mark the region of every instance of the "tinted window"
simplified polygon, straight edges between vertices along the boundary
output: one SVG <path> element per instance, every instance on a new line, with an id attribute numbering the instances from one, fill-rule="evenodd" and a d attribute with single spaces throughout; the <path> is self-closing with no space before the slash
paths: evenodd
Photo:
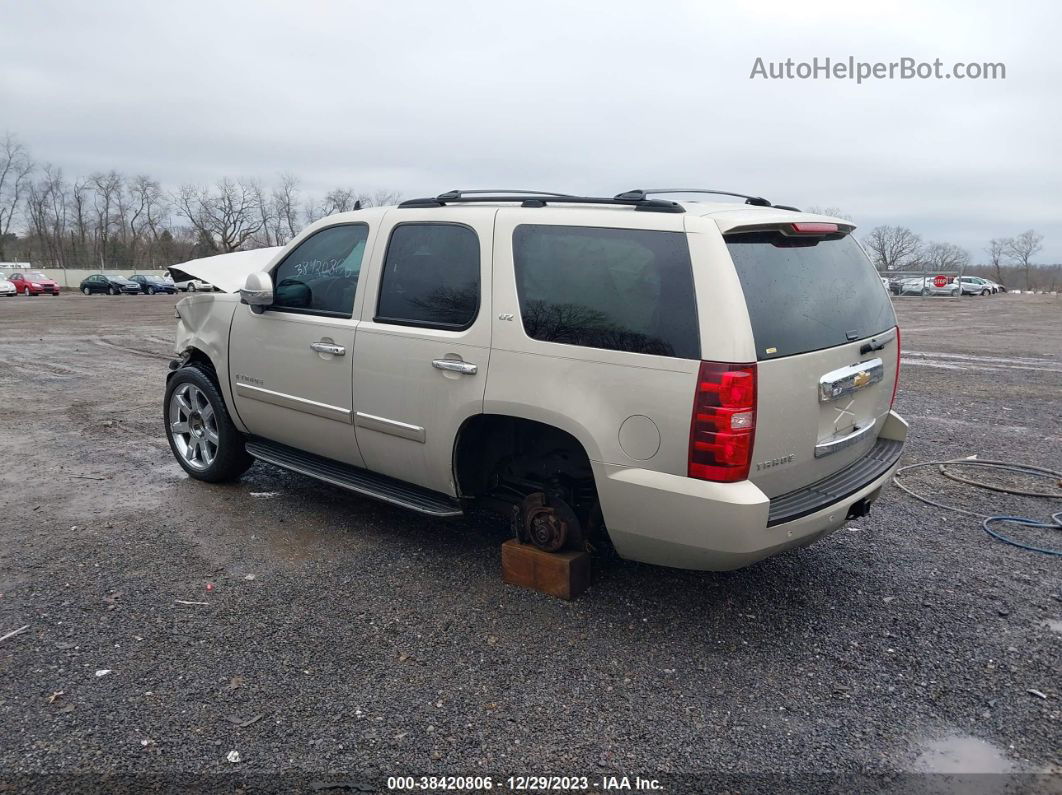
<path id="1" fill-rule="evenodd" d="M 533 339 L 581 346 L 694 359 L 700 356 L 699 335 L 689 250 L 684 233 L 566 226 L 520 225 L 513 233 L 514 264 L 524 330 Z"/>
<path id="2" fill-rule="evenodd" d="M 893 308 L 874 268 L 854 239 L 847 235 L 835 235 L 823 238 L 786 237 L 777 231 L 727 235 L 726 242 L 741 282 L 750 317 L 759 359 L 767 359 L 826 348 L 874 335 L 896 325 Z"/>
<path id="3" fill-rule="evenodd" d="M 298 245 L 274 270 L 274 302 L 271 308 L 340 315 L 350 318 L 369 229 L 363 223 L 331 227 L 318 231 Z"/>
<path id="4" fill-rule="evenodd" d="M 410 224 L 398 225 L 392 233 L 387 250 L 376 316 L 376 321 L 433 327 L 462 328 L 469 326 L 478 312 L 480 292 L 480 249 L 477 234 L 468 227 L 451 224 Z"/>

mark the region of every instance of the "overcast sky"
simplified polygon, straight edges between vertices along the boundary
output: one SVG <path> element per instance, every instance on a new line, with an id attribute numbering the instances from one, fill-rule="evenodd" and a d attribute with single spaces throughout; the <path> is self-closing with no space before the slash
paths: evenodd
<path id="1" fill-rule="evenodd" d="M 231 175 L 274 180 L 278 171 L 294 172 L 308 193 L 343 184 L 360 190 L 393 189 L 408 197 L 459 187 L 513 187 L 609 194 L 633 187 L 699 186 L 759 194 L 779 203 L 841 207 L 865 232 L 878 223 L 906 223 L 928 239 L 960 243 L 979 261 L 987 239 L 1035 228 L 1047 235 L 1041 262 L 1062 262 L 1062 54 L 1062 2 L 959 3 L 629 2 L 333 2 L 193 1 L 175 3 L 0 0 L 0 129 L 16 133 L 38 159 L 61 165 L 68 176 L 110 169 L 155 176 L 171 187 Z M 1006 80 L 750 80 L 754 61 L 808 60 L 814 57 L 870 61 L 921 60 L 1004 62 Z"/>

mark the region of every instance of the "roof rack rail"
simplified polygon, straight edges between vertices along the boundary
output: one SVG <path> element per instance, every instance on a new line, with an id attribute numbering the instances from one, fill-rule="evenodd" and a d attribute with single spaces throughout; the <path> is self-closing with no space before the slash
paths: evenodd
<path id="1" fill-rule="evenodd" d="M 397 207 L 406 208 L 440 207 L 455 203 L 482 203 L 519 202 L 524 207 L 544 207 L 549 203 L 618 205 L 634 207 L 636 210 L 660 212 L 681 213 L 686 212 L 681 204 L 676 202 L 645 197 L 631 197 L 623 195 L 612 197 L 591 197 L 560 193 L 523 190 L 451 190 L 433 197 L 415 198 L 401 202 Z"/>
<path id="2" fill-rule="evenodd" d="M 765 198 L 727 191 L 695 188 L 696 189 L 636 189 L 617 194 L 616 199 L 644 199 L 650 195 L 657 194 L 694 193 L 731 196 L 746 199 L 745 203 L 749 205 L 767 207 L 775 206 Z"/>

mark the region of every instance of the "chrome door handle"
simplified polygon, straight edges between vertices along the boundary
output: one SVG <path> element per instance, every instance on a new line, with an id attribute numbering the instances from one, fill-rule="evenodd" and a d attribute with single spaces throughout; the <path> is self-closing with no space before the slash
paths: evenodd
<path id="1" fill-rule="evenodd" d="M 323 342 L 315 342 L 310 344 L 310 349 L 318 353 L 333 354 L 331 355 L 341 356 L 345 355 L 346 351 L 345 347 L 333 343 Z"/>
<path id="2" fill-rule="evenodd" d="M 437 359 L 432 361 L 432 366 L 437 369 L 442 370 L 451 371 L 464 374 L 475 374 L 479 371 L 477 365 L 459 360 L 449 359 Z"/>
<path id="3" fill-rule="evenodd" d="M 816 459 L 848 447 L 860 441 L 876 426 L 877 418 L 872 419 L 864 426 L 855 428 L 852 432 L 842 437 L 816 444 L 814 454 Z"/>

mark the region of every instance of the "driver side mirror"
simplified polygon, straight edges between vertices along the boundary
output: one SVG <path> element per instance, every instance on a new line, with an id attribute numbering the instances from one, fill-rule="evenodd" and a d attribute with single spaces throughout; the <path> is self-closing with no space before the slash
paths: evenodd
<path id="1" fill-rule="evenodd" d="M 239 291 L 241 303 L 249 305 L 253 313 L 260 314 L 274 302 L 273 284 L 270 275 L 265 272 L 253 272 L 247 275 L 244 286 Z"/>

